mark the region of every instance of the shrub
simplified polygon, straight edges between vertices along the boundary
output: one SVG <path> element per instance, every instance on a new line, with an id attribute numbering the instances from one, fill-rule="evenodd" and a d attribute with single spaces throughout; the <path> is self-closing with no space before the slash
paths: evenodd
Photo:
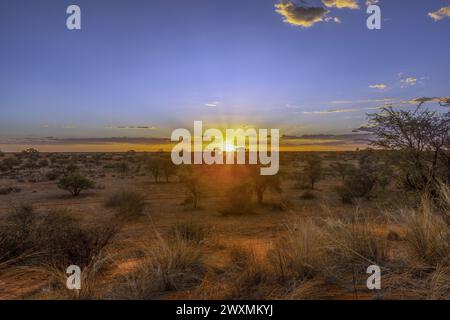
<path id="1" fill-rule="evenodd" d="M 248 184 L 243 184 L 230 188 L 226 194 L 225 199 L 225 208 L 220 212 L 224 215 L 241 215 L 250 214 L 254 212 L 254 206 L 251 201 L 252 197 L 252 187 Z"/>
<path id="2" fill-rule="evenodd" d="M 150 171 L 154 178 L 155 183 L 158 183 L 162 170 L 162 159 L 158 158 L 160 157 L 156 157 L 148 160 L 146 164 L 146 168 Z"/>
<path id="3" fill-rule="evenodd" d="M 7 217 L 6 223 L 0 231 L 0 262 L 12 260 L 18 262 L 22 260 L 27 263 L 52 265 L 65 268 L 73 263 L 82 267 L 88 265 L 111 241 L 117 230 L 113 225 L 109 224 L 99 227 L 85 228 L 66 211 L 56 211 L 43 214 L 36 213 L 31 207 L 26 206 L 17 209 Z"/>
<path id="4" fill-rule="evenodd" d="M 143 215 L 146 204 L 143 196 L 135 192 L 129 191 L 123 191 L 112 195 L 106 200 L 105 205 L 106 207 L 115 208 L 117 216 L 127 219 L 135 219 Z"/>
<path id="5" fill-rule="evenodd" d="M 92 189 L 94 186 L 94 182 L 91 180 L 82 176 L 74 174 L 73 174 L 66 177 L 62 178 L 59 182 L 58 186 L 59 188 L 70 192 L 74 197 L 77 196 L 84 190 Z"/>
<path id="6" fill-rule="evenodd" d="M 52 170 L 52 171 L 47 172 L 45 176 L 46 176 L 46 177 L 49 181 L 53 181 L 59 178 L 60 177 L 60 173 L 56 170 Z"/>
<path id="7" fill-rule="evenodd" d="M 6 187 L 4 188 L 0 188 L 0 195 L 6 195 L 12 193 L 18 193 L 22 190 L 20 188 L 14 187 Z"/>
<path id="8" fill-rule="evenodd" d="M 263 204 L 264 198 L 265 193 L 268 189 L 279 193 L 282 191 L 281 186 L 280 175 L 261 175 L 258 167 L 254 167 L 251 171 L 251 184 L 256 194 L 258 204 Z"/>
<path id="9" fill-rule="evenodd" d="M 343 203 L 353 203 L 354 198 L 369 198 L 377 182 L 377 178 L 376 174 L 377 170 L 373 160 L 367 156 L 360 159 L 360 166 L 349 172 L 345 181 L 344 182 L 343 186 L 336 188 L 336 190 L 341 198 Z"/>
<path id="10" fill-rule="evenodd" d="M 322 165 L 322 161 L 320 157 L 315 155 L 311 155 L 313 156 L 308 157 L 306 161 L 306 166 L 303 171 L 311 189 L 314 189 L 316 183 L 322 178 L 323 172 Z"/>
<path id="11" fill-rule="evenodd" d="M 349 173 L 354 170 L 354 168 L 353 164 L 344 162 L 335 162 L 330 165 L 331 169 L 332 169 L 338 174 L 342 181 L 345 181 L 346 178 Z"/>
<path id="12" fill-rule="evenodd" d="M 203 186 L 201 178 L 202 177 L 201 172 L 196 170 L 191 167 L 187 167 L 183 172 L 180 172 L 180 181 L 186 186 L 186 190 L 188 194 L 187 198 L 185 202 L 188 203 L 192 203 L 194 209 L 197 209 L 199 200 L 202 193 Z"/>

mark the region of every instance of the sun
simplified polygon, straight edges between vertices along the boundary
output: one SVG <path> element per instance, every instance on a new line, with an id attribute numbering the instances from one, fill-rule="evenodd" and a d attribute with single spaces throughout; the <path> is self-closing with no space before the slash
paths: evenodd
<path id="1" fill-rule="evenodd" d="M 233 144 L 229 143 L 225 143 L 224 150 L 226 152 L 232 152 L 236 151 L 236 147 Z"/>

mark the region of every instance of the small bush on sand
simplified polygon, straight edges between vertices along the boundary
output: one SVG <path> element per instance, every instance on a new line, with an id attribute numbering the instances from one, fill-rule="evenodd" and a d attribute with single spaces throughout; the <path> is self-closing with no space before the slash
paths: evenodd
<path id="1" fill-rule="evenodd" d="M 82 176 L 76 174 L 72 174 L 63 178 L 59 181 L 58 187 L 71 193 L 73 197 L 79 196 L 82 191 L 85 190 L 92 189 L 94 186 L 94 182 L 91 180 Z"/>
<path id="2" fill-rule="evenodd" d="M 145 200 L 143 196 L 135 192 L 129 191 L 123 191 L 112 195 L 106 200 L 105 205 L 107 207 L 114 208 L 118 217 L 126 219 L 131 220 L 141 217 L 144 213 L 145 207 Z"/>

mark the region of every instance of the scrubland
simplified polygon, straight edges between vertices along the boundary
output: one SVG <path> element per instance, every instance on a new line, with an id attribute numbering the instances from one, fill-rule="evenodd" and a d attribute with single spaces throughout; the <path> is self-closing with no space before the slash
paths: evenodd
<path id="1" fill-rule="evenodd" d="M 208 165 L 177 167 L 171 165 L 168 153 L 47 154 L 29 150 L 20 154 L 4 154 L 1 159 L 0 196 L 0 299 L 450 299 L 450 227 L 450 193 L 448 185 L 443 182 L 432 192 L 413 190 L 403 183 L 397 155 L 386 151 L 324 152 L 320 153 L 288 152 L 281 154 L 280 174 L 275 177 L 263 177 L 250 165 Z M 67 290 L 65 269 L 73 263 L 82 269 L 82 290 Z M 381 290 L 369 290 L 366 285 L 367 269 L 371 264 L 381 267 Z"/>

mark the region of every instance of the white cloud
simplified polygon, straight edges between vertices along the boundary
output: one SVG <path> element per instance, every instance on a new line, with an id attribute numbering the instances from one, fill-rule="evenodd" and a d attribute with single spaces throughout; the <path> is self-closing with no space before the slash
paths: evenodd
<path id="1" fill-rule="evenodd" d="M 210 107 L 216 107 L 218 106 L 220 102 L 218 101 L 214 101 L 206 103 L 205 102 L 205 106 Z"/>
<path id="2" fill-rule="evenodd" d="M 369 88 L 382 90 L 387 88 L 387 85 L 383 84 L 373 84 L 375 85 L 370 85 L 368 86 Z"/>

